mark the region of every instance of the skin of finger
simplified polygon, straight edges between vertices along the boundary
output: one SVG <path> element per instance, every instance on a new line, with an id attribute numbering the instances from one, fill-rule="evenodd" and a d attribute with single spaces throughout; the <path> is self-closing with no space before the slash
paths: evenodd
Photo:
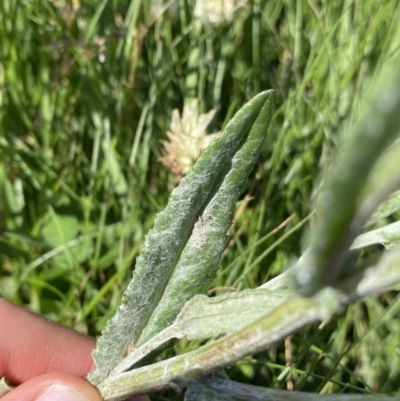
<path id="1" fill-rule="evenodd" d="M 101 401 L 102 399 L 96 389 L 82 378 L 76 376 L 59 373 L 50 373 L 38 376 L 27 381 L 20 385 L 10 392 L 1 398 L 1 401 L 34 401 L 51 386 L 58 385 L 63 385 L 74 389 L 87 397 L 91 401 Z"/>
<path id="2" fill-rule="evenodd" d="M 100 400 L 97 390 L 82 378 L 95 367 L 91 354 L 95 344 L 95 340 L 89 337 L 67 328 L 48 321 L 42 317 L 35 315 L 0 298 L 0 321 L 2 325 L 0 332 L 0 378 L 4 376 L 14 384 L 22 384 L 1 399 L 1 401 L 9 401 L 13 400 L 26 401 L 35 399 L 47 386 L 58 383 L 70 385 L 78 389 L 86 389 L 84 394 L 94 397 L 89 400 Z M 149 401 L 148 396 L 140 396 L 126 401 Z M 17 398 L 21 396 L 32 398 Z"/>
<path id="3" fill-rule="evenodd" d="M 4 376 L 14 384 L 19 384 L 39 375 L 52 372 L 61 372 L 83 377 L 94 367 L 91 353 L 95 345 L 94 339 L 62 326 L 50 322 L 42 317 L 33 314 L 0 298 L 0 320 L 1 324 L 0 337 L 0 377 Z"/>
<path id="4" fill-rule="evenodd" d="M 50 387 L 57 385 L 61 385 L 69 387 L 82 394 L 87 397 L 89 401 L 102 401 L 102 398 L 96 389 L 82 378 L 76 376 L 59 373 L 48 373 L 31 379 L 17 387 L 13 390 L 1 398 L 1 401 L 34 401 Z M 147 396 L 142 396 L 140 397 L 132 398 L 125 401 L 150 401 Z"/>

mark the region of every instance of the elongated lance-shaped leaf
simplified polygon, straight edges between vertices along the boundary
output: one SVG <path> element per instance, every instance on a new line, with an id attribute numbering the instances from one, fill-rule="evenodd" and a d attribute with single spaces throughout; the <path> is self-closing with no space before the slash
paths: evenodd
<path id="1" fill-rule="evenodd" d="M 289 291 L 269 291 L 261 289 L 252 289 L 226 294 L 211 298 L 203 295 L 196 295 L 186 303 L 172 325 L 160 332 L 130 354 L 111 372 L 110 376 L 115 376 L 127 370 L 151 352 L 173 338 L 191 340 L 201 340 L 219 337 L 226 334 L 234 332 L 248 325 L 263 316 L 279 304 L 285 301 L 290 295 Z"/>
<path id="2" fill-rule="evenodd" d="M 310 323 L 325 319 L 340 309 L 342 305 L 371 294 L 378 293 L 395 284 L 400 282 L 400 248 L 386 252 L 377 264 L 348 278 L 333 288 L 325 288 L 311 298 L 296 296 L 290 298 L 251 324 L 235 332 L 203 346 L 193 351 L 164 361 L 123 373 L 105 380 L 97 387 L 105 401 L 111 401 L 172 387 L 171 383 L 182 376 L 191 377 L 204 376 L 219 368 L 231 365 L 238 360 L 262 350 Z"/>
<path id="3" fill-rule="evenodd" d="M 196 294 L 205 293 L 212 281 L 217 270 L 220 258 L 227 245 L 227 232 L 232 223 L 236 203 L 246 184 L 249 175 L 257 159 L 269 125 L 272 109 L 272 96 L 268 96 L 244 143 L 232 158 L 230 169 L 195 225 L 192 233 L 183 251 L 162 298 L 153 313 L 137 344 L 139 346 L 172 323 L 185 303 Z"/>
<path id="4" fill-rule="evenodd" d="M 123 297 L 122 303 L 115 315 L 108 323 L 98 341 L 97 349 L 93 353 L 98 369 L 90 375 L 89 379 L 95 384 L 106 377 L 109 372 L 119 363 L 126 354 L 129 346 L 134 346 L 148 322 L 154 310 L 164 293 L 165 289 L 198 217 L 202 214 L 207 203 L 220 186 L 225 174 L 230 170 L 234 156 L 245 141 L 250 130 L 260 113 L 265 107 L 266 102 L 270 102 L 271 90 L 259 94 L 241 108 L 227 125 L 222 135 L 214 140 L 202 154 L 186 177 L 181 180 L 180 184 L 171 194 L 167 207 L 156 218 L 153 229 L 147 235 L 144 242 L 141 255 L 137 259 L 134 275 Z"/>
<path id="5" fill-rule="evenodd" d="M 328 175 L 317 201 L 318 216 L 312 237 L 311 254 L 310 262 L 306 265 L 299 265 L 295 275 L 295 279 L 299 291 L 304 294 L 312 294 L 322 287 L 334 281 L 337 276 L 348 249 L 370 216 L 357 216 L 358 207 L 361 201 L 360 197 L 367 181 L 368 176 L 381 154 L 399 136 L 400 117 L 400 67 L 390 72 L 386 80 L 375 93 L 364 116 L 356 127 L 354 133 L 349 137 L 344 150 L 339 156 L 335 165 Z M 382 195 L 375 207 L 382 201 L 382 197 L 387 194 Z M 369 204 L 368 208 L 373 208 L 373 204 Z"/>

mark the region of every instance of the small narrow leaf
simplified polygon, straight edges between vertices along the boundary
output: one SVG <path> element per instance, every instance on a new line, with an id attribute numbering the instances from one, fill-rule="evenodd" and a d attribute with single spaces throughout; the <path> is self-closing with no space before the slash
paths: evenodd
<path id="1" fill-rule="evenodd" d="M 400 209 L 400 190 L 395 192 L 381 205 L 379 207 L 374 213 L 368 221 L 367 226 L 374 224 L 381 219 L 389 216 Z"/>
<path id="2" fill-rule="evenodd" d="M 344 293 L 343 303 L 347 304 L 356 299 L 359 299 L 371 295 L 378 294 L 399 283 L 400 283 L 400 247 L 397 247 L 389 251 L 384 252 L 379 261 L 374 265 L 360 271 L 355 270 L 354 274 L 346 278 L 336 286 L 337 290 Z"/>
<path id="3" fill-rule="evenodd" d="M 219 337 L 223 335 L 237 331 L 265 315 L 275 307 L 286 300 L 289 295 L 288 291 L 277 291 L 273 292 L 260 289 L 255 289 L 226 294 L 211 298 L 203 295 L 197 295 L 185 304 L 173 324 L 162 331 L 129 355 L 114 369 L 111 375 L 114 376 L 127 370 L 147 355 L 168 341 L 174 338 L 190 340 L 200 340 Z"/>
<path id="4" fill-rule="evenodd" d="M 271 291 L 281 290 L 284 289 L 289 288 L 290 284 L 290 280 L 292 272 L 292 270 L 288 269 L 272 279 L 260 286 L 259 289 L 265 289 Z"/>
<path id="5" fill-rule="evenodd" d="M 357 249 L 376 244 L 381 244 L 387 247 L 391 247 L 400 243 L 400 222 L 394 222 L 396 223 L 389 224 L 381 228 L 367 232 L 357 237 L 353 243 L 350 249 Z"/>
<path id="6" fill-rule="evenodd" d="M 271 101 L 271 90 L 259 94 L 241 108 L 227 125 L 222 135 L 216 138 L 202 154 L 187 175 L 171 195 L 167 207 L 156 218 L 153 229 L 148 233 L 144 242 L 141 255 L 137 260 L 133 278 L 114 317 L 109 321 L 98 342 L 98 346 L 93 355 L 98 369 L 90 375 L 90 380 L 95 384 L 102 380 L 127 354 L 128 346 L 134 347 L 152 315 L 164 292 L 184 248 L 192 232 L 194 223 L 202 215 L 207 204 L 218 190 L 226 174 L 230 171 L 235 154 L 243 146 L 252 127 L 260 114 Z"/>
<path id="7" fill-rule="evenodd" d="M 97 27 L 99 26 L 99 21 L 104 10 L 108 2 L 108 0 L 102 0 L 100 4 L 97 7 L 96 11 L 95 11 L 93 16 L 89 22 L 86 31 L 84 39 L 84 43 L 87 44 L 89 43 L 93 36 L 96 28 Z"/>

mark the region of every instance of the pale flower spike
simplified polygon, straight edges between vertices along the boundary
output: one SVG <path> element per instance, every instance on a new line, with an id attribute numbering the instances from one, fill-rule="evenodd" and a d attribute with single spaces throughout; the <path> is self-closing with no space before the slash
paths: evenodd
<path id="1" fill-rule="evenodd" d="M 184 106 L 181 118 L 178 108 L 173 110 L 170 126 L 170 131 L 166 132 L 170 141 L 161 141 L 164 147 L 163 155 L 160 159 L 164 166 L 175 175 L 178 181 L 188 172 L 202 152 L 220 132 L 209 135 L 207 135 L 206 129 L 212 120 L 216 111 L 212 110 L 205 114 L 198 115 L 198 99 L 193 99 L 190 104 Z"/>
<path id="2" fill-rule="evenodd" d="M 195 17 L 202 19 L 203 21 L 207 21 L 211 23 L 218 23 L 224 21 L 224 20 L 229 22 L 233 20 L 233 16 L 236 9 L 240 7 L 244 7 L 248 4 L 248 0 L 197 0 L 196 3 L 194 13 Z"/>

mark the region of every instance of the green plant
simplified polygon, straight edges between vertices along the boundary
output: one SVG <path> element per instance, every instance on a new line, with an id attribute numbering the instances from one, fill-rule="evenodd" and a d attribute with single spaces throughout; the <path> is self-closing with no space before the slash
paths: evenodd
<path id="1" fill-rule="evenodd" d="M 300 237 L 312 211 L 311 191 L 318 192 L 317 175 L 331 164 L 336 147 L 342 152 L 342 136 L 349 136 L 361 100 L 383 66 L 389 63 L 399 48 L 390 44 L 397 35 L 399 2 L 395 0 L 286 1 L 248 1 L 235 11 L 234 19 L 216 22 L 198 21 L 193 12 L 200 0 L 79 2 L 30 0 L 18 2 L 3 0 L 0 6 L 0 32 L 3 43 L 0 50 L 0 192 L 0 295 L 60 323 L 96 337 L 114 313 L 131 276 L 144 234 L 153 224 L 154 216 L 166 206 L 172 178 L 158 162 L 174 108 L 182 109 L 197 97 L 200 113 L 217 110 L 208 132 L 219 131 L 243 103 L 265 88 L 273 88 L 276 107 L 266 141 L 235 214 L 235 223 L 228 232 L 231 238 L 211 289 L 219 295 L 228 289 L 245 290 L 265 284 L 270 291 L 285 282 L 287 273 L 270 280 L 296 261 L 300 251 Z M 322 325 L 313 324 L 253 357 L 242 360 L 228 371 L 230 377 L 241 382 L 326 394 L 336 392 L 397 393 L 400 369 L 397 352 L 400 325 L 397 318 L 400 296 L 394 291 L 350 305 Z M 370 257 L 379 256 L 383 247 L 395 247 L 398 236 L 398 198 L 395 194 L 365 226 L 369 231 L 356 239 L 352 246 L 359 248 L 345 256 L 345 266 L 363 266 Z M 194 350 L 202 340 L 179 341 L 155 360 Z M 321 273 L 308 289 L 327 279 Z M 304 250 L 311 241 L 304 236 Z"/>
<path id="2" fill-rule="evenodd" d="M 262 92 L 245 105 L 228 124 L 222 135 L 213 141 L 172 194 L 165 210 L 159 214 L 144 243 L 133 278 L 124 296 L 122 305 L 104 330 L 94 355 L 98 369 L 90 375 L 90 380 L 97 385 L 105 400 L 114 400 L 167 388 L 188 388 L 186 400 L 261 399 L 269 394 L 267 389 L 251 388 L 211 377 L 201 378 L 261 350 L 312 322 L 323 321 L 352 301 L 384 290 L 400 282 L 400 253 L 398 248 L 383 253 L 378 261 L 363 260 L 364 265 L 356 268 L 354 263 L 346 261 L 350 250 L 382 242 L 380 234 L 391 230 L 388 226 L 356 238 L 377 207 L 400 184 L 395 168 L 400 144 L 396 143 L 400 121 L 400 73 L 396 68 L 374 94 L 365 114 L 350 136 L 336 163 L 324 181 L 318 197 L 316 218 L 311 228 L 311 244 L 283 281 L 272 280 L 259 288 L 208 298 L 203 295 L 211 282 L 227 242 L 226 233 L 232 221 L 236 201 L 242 191 L 260 149 L 271 115 L 271 92 Z M 170 359 L 141 366 L 137 363 L 177 338 L 192 340 L 215 339 L 196 349 Z M 387 245 L 397 241 L 399 229 L 396 222 L 394 231 L 385 237 Z M 400 209 L 395 193 L 389 201 L 391 211 Z M 388 205 L 381 207 L 371 220 L 381 217 Z M 290 289 L 290 275 L 297 289 Z"/>

